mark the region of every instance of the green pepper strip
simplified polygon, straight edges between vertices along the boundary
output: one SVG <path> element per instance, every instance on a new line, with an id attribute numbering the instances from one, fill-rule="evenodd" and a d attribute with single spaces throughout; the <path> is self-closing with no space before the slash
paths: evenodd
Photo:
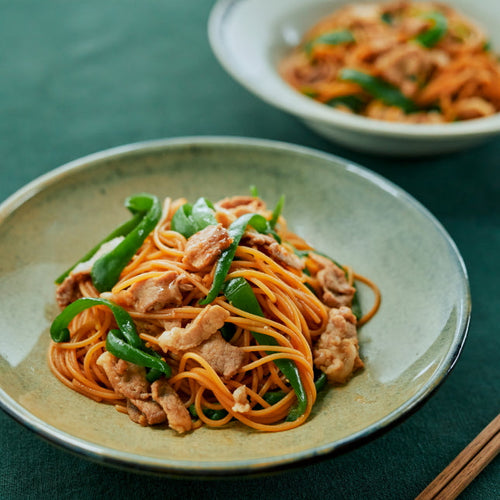
<path id="1" fill-rule="evenodd" d="M 447 18 L 440 12 L 432 12 L 422 17 L 433 22 L 433 26 L 416 36 L 415 40 L 423 46 L 427 48 L 431 48 L 435 46 L 443 37 L 448 29 L 448 25 Z"/>
<path id="2" fill-rule="evenodd" d="M 124 339 L 121 330 L 115 330 L 108 331 L 108 334 L 106 340 L 106 348 L 110 353 L 119 358 L 134 364 L 152 369 L 150 373 L 154 371 L 162 372 L 168 378 L 171 374 L 171 368 L 166 362 L 159 358 L 127 343 Z M 157 375 L 155 372 L 155 378 Z"/>
<path id="3" fill-rule="evenodd" d="M 199 231 L 210 225 L 216 225 L 217 221 L 215 217 L 213 204 L 208 200 L 204 198 L 199 198 L 193 206 L 188 203 L 183 205 L 177 210 L 172 218 L 171 227 L 174 231 L 178 232 L 187 238 Z"/>
<path id="4" fill-rule="evenodd" d="M 275 227 L 281 213 L 282 212 L 285 200 L 285 196 L 281 195 L 273 211 L 271 218 L 269 222 L 270 227 L 274 230 Z"/>
<path id="5" fill-rule="evenodd" d="M 157 197 L 149 194 L 134 195 L 137 199 L 137 203 L 142 203 L 144 207 L 148 207 L 148 210 L 138 225 L 126 235 L 124 240 L 116 247 L 111 251 L 96 261 L 92 267 L 91 274 L 92 280 L 94 285 L 99 292 L 109 291 L 118 280 L 122 271 L 150 233 L 154 228 L 160 219 L 162 211 L 160 203 Z"/>
<path id="6" fill-rule="evenodd" d="M 282 400 L 288 393 L 281 390 L 275 391 L 268 391 L 263 397 L 264 400 L 271 405 L 275 404 Z M 327 381 L 327 377 L 325 373 L 321 371 L 321 373 L 315 381 L 314 383 L 316 388 L 316 392 L 319 393 L 326 385 Z"/>
<path id="7" fill-rule="evenodd" d="M 89 308 L 100 305 L 106 306 L 110 309 L 114 316 L 117 324 L 129 344 L 139 349 L 143 348 L 143 343 L 138 334 L 132 319 L 127 311 L 115 304 L 107 300 L 102 298 L 85 297 L 76 300 L 67 306 L 54 320 L 50 329 L 51 339 L 56 342 L 65 342 L 69 341 L 70 337 L 68 326 L 71 321 L 76 315 Z"/>
<path id="8" fill-rule="evenodd" d="M 351 31 L 347 30 L 336 30 L 328 32 L 322 34 L 306 43 L 304 47 L 307 54 L 310 55 L 315 45 L 321 44 L 328 45 L 341 45 L 339 44 L 354 42 L 355 39 Z"/>
<path id="9" fill-rule="evenodd" d="M 204 408 L 203 411 L 204 415 L 212 420 L 221 420 L 221 419 L 226 417 L 228 413 L 226 410 L 222 409 L 214 410 L 215 409 Z M 193 418 L 198 419 L 199 417 L 198 415 L 194 404 L 191 404 L 188 409 L 190 413 Z"/>
<path id="10" fill-rule="evenodd" d="M 263 312 L 249 283 L 243 277 L 238 277 L 227 282 L 224 287 L 224 293 L 226 297 L 233 306 L 237 308 L 257 316 L 264 317 Z M 290 410 L 287 420 L 291 421 L 295 420 L 303 414 L 307 407 L 307 397 L 297 366 L 292 360 L 286 359 L 277 359 L 273 361 L 287 379 L 294 390 L 297 398 L 298 404 Z M 252 335 L 259 344 L 264 345 L 280 345 L 275 338 L 268 335 L 251 331 Z M 270 355 L 274 351 L 265 351 Z"/>
<path id="11" fill-rule="evenodd" d="M 232 239 L 232 243 L 227 249 L 223 251 L 217 262 L 212 285 L 206 298 L 200 301 L 200 305 L 206 305 L 212 302 L 218 295 L 223 285 L 229 270 L 239 243 L 248 225 L 250 225 L 260 232 L 270 232 L 269 222 L 261 215 L 252 213 L 243 215 L 237 219 L 230 225 L 228 230 L 229 234 Z"/>
<path id="12" fill-rule="evenodd" d="M 122 225 L 117 228 L 106 237 L 80 259 L 73 265 L 57 278 L 55 281 L 56 284 L 61 284 L 64 280 L 70 273 L 79 263 L 88 261 L 99 249 L 103 244 L 117 237 L 125 236 L 138 225 L 143 216 L 143 213 L 136 213 L 133 218 L 126 222 Z"/>
<path id="13" fill-rule="evenodd" d="M 339 76 L 340 80 L 349 81 L 358 84 L 362 89 L 375 98 L 380 100 L 388 105 L 400 107 L 406 113 L 414 112 L 418 109 L 416 103 L 407 97 L 396 87 L 381 79 L 355 69 L 345 68 L 340 71 Z"/>

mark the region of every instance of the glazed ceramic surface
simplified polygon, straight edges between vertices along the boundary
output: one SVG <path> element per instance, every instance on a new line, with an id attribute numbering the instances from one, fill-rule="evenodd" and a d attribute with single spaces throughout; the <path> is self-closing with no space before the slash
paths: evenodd
<path id="1" fill-rule="evenodd" d="M 342 451 L 390 426 L 415 409 L 438 387 L 457 359 L 466 335 L 470 310 L 469 292 L 466 272 L 459 253 L 442 227 L 421 205 L 396 186 L 369 171 L 333 156 L 282 143 L 232 138 L 189 138 L 137 144 L 108 151 L 80 159 L 37 179 L 0 205 L 0 401 L 3 408 L 23 424 L 53 442 L 95 460 L 139 470 L 192 475 L 243 474 L 278 468 Z M 292 228 L 317 248 L 374 280 L 380 287 L 383 298 L 379 314 L 359 331 L 361 354 L 367 367 L 345 386 L 322 392 L 308 421 L 299 428 L 279 433 L 261 433 L 233 423 L 222 429 L 202 428 L 183 436 L 164 428 L 143 428 L 110 406 L 96 403 L 68 389 L 51 374 L 47 364 L 50 324 L 58 311 L 54 298 L 54 279 L 89 248 L 129 216 L 122 203 L 131 193 L 148 192 L 164 197 L 187 197 L 191 202 L 201 195 L 214 200 L 230 195 L 247 194 L 250 185 L 257 185 L 261 196 L 272 206 L 283 192 L 287 196 L 284 214 Z M 373 300 L 370 290 L 360 287 L 362 307 L 369 308 Z"/>
<path id="2" fill-rule="evenodd" d="M 279 63 L 290 50 L 299 43 L 305 31 L 326 15 L 344 5 L 353 2 L 346 0 L 272 0 L 219 0 L 213 9 L 209 21 L 208 30 L 211 46 L 217 58 L 229 74 L 250 91 L 265 101 L 301 119 L 312 129 L 327 138 L 356 150 L 386 155 L 400 155 L 409 156 L 448 152 L 470 147 L 500 133 L 500 114 L 478 120 L 440 125 L 419 125 L 384 122 L 342 112 L 314 101 L 291 88 L 279 75 L 277 69 Z M 491 36 L 493 49 L 500 51 L 500 32 L 497 27 L 500 20 L 500 2 L 496 0 L 448 0 L 447 4 L 456 8 L 481 24 Z M 373 3 L 374 0 L 356 0 L 360 3 Z"/>

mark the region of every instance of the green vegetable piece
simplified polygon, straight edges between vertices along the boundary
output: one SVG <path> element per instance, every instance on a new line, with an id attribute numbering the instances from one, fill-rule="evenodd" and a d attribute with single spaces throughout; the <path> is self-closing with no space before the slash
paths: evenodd
<path id="1" fill-rule="evenodd" d="M 237 219 L 230 225 L 228 230 L 229 234 L 232 239 L 232 243 L 227 249 L 223 251 L 217 262 L 212 285 L 206 298 L 200 301 L 200 305 L 206 305 L 212 302 L 218 295 L 222 287 L 234 257 L 236 250 L 245 231 L 247 226 L 250 225 L 258 231 L 262 233 L 269 232 L 269 223 L 262 215 L 249 213 L 243 215 Z"/>
<path id="2" fill-rule="evenodd" d="M 192 204 L 186 203 L 180 207 L 175 213 L 172 218 L 171 223 L 171 229 L 179 233 L 188 238 L 196 232 L 194 225 L 191 218 L 192 210 Z"/>
<path id="3" fill-rule="evenodd" d="M 122 331 L 114 329 L 108 332 L 106 340 L 106 349 L 116 357 L 134 364 L 155 370 L 154 375 L 157 376 L 159 371 L 167 377 L 171 377 L 171 368 L 166 362 L 159 358 L 127 343 L 122 336 Z"/>
<path id="4" fill-rule="evenodd" d="M 94 285 L 99 292 L 109 291 L 117 282 L 122 271 L 150 233 L 154 228 L 160 219 L 162 211 L 160 203 L 157 197 L 149 194 L 142 194 L 138 195 L 134 195 L 134 203 L 140 204 L 144 208 L 148 207 L 147 211 L 138 225 L 127 234 L 122 242 L 110 252 L 103 256 L 95 262 L 92 268 L 91 273 L 92 280 Z"/>
<path id="5" fill-rule="evenodd" d="M 172 217 L 171 226 L 173 230 L 178 232 L 187 238 L 210 225 L 216 225 L 217 221 L 215 217 L 214 208 L 213 204 L 205 198 L 199 198 L 193 206 L 187 203 L 181 206 Z"/>
<path id="6" fill-rule="evenodd" d="M 227 282 L 224 287 L 224 293 L 226 297 L 232 305 L 240 309 L 255 315 L 263 317 L 264 315 L 256 297 L 249 283 L 243 277 L 238 277 Z M 294 362 L 288 359 L 277 359 L 274 362 L 287 379 L 294 390 L 297 398 L 297 405 L 290 410 L 287 420 L 291 421 L 295 420 L 303 414 L 307 407 L 307 396 L 299 374 L 298 368 Z M 280 345 L 275 338 L 265 334 L 255 332 L 251 332 L 256 341 L 262 345 Z M 274 351 L 266 351 L 269 355 Z"/>
<path id="7" fill-rule="evenodd" d="M 387 24 L 391 25 L 393 21 L 393 17 L 391 13 L 387 12 L 383 12 L 380 17 L 383 22 Z"/>
<path id="8" fill-rule="evenodd" d="M 94 247 L 55 280 L 55 284 L 61 284 L 64 280 L 70 273 L 79 263 L 88 261 L 99 249 L 103 244 L 117 237 L 125 236 L 138 225 L 143 216 L 143 213 L 136 213 L 133 218 L 117 228 L 102 240 Z"/>
<path id="9" fill-rule="evenodd" d="M 322 34 L 306 43 L 304 47 L 307 54 L 310 55 L 314 47 L 315 46 L 320 44 L 325 45 L 339 45 L 345 43 L 350 43 L 356 41 L 351 31 L 347 30 L 333 30 Z"/>
<path id="10" fill-rule="evenodd" d="M 358 84 L 362 89 L 375 98 L 380 100 L 388 105 L 400 107 L 406 113 L 414 112 L 418 109 L 416 104 L 412 100 L 408 98 L 396 87 L 381 79 L 355 69 L 345 68 L 340 71 L 339 76 L 340 80 L 349 81 Z"/>
<path id="11" fill-rule="evenodd" d="M 435 46 L 444 36 L 448 28 L 448 22 L 446 17 L 440 12 L 435 11 L 422 16 L 426 19 L 432 21 L 433 24 L 430 28 L 416 36 L 415 40 L 423 46 L 427 48 L 431 48 Z"/>
<path id="12" fill-rule="evenodd" d="M 76 315 L 89 308 L 100 305 L 107 306 L 113 314 L 119 328 L 129 344 L 139 349 L 143 348 L 143 343 L 138 334 L 134 323 L 128 312 L 119 306 L 107 300 L 102 298 L 85 297 L 76 300 L 67 306 L 54 320 L 50 329 L 51 339 L 56 342 L 65 342 L 69 341 L 70 337 L 68 326 L 71 321 Z"/>
<path id="13" fill-rule="evenodd" d="M 215 409 L 203 408 L 203 414 L 212 420 L 220 420 L 227 416 L 228 412 L 223 409 L 213 410 Z M 194 404 L 191 404 L 188 409 L 190 413 L 193 418 L 197 419 L 199 418 Z"/>
<path id="14" fill-rule="evenodd" d="M 343 106 L 347 107 L 355 113 L 359 113 L 365 106 L 365 102 L 360 96 L 356 95 L 348 95 L 344 96 L 340 96 L 332 99 L 326 102 L 327 105 L 332 107 Z"/>
<path id="15" fill-rule="evenodd" d="M 259 195 L 257 187 L 255 185 L 251 185 L 249 188 L 251 196 L 255 197 L 259 197 Z"/>
<path id="16" fill-rule="evenodd" d="M 269 225 L 273 231 L 275 227 L 279 217 L 280 216 L 283 209 L 284 204 L 285 200 L 285 196 L 281 195 L 273 211 L 272 216 L 269 222 Z"/>

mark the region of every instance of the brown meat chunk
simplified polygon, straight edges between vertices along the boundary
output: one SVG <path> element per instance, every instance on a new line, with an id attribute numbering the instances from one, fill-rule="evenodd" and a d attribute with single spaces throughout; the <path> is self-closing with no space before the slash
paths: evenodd
<path id="1" fill-rule="evenodd" d="M 357 369 L 363 367 L 363 363 L 358 354 L 358 343 L 356 327 L 356 319 L 351 310 L 347 307 L 342 307 L 339 309 L 331 309 L 329 313 L 329 321 L 325 330 L 320 336 L 313 348 L 313 360 L 315 367 L 319 369 L 325 373 L 331 383 L 343 384 L 348 380 Z"/>
<path id="2" fill-rule="evenodd" d="M 150 426 L 160 424 L 166 422 L 167 416 L 162 407 L 157 402 L 150 399 L 145 400 L 139 399 L 127 399 L 127 411 L 131 420 L 143 426 Z"/>
<path id="3" fill-rule="evenodd" d="M 231 378 L 243 366 L 245 359 L 245 353 L 238 347 L 226 342 L 220 333 L 216 333 L 192 350 L 202 356 L 212 367 L 216 372 L 226 378 Z"/>
<path id="4" fill-rule="evenodd" d="M 120 359 L 106 351 L 97 358 L 97 364 L 102 367 L 108 379 L 114 390 L 121 394 L 125 397 L 131 399 L 147 399 L 149 394 L 149 383 L 146 379 L 146 373 L 145 368 Z"/>
<path id="5" fill-rule="evenodd" d="M 80 284 L 85 281 L 90 279 L 88 273 L 78 273 L 76 274 L 69 274 L 60 285 L 56 288 L 56 300 L 58 304 L 61 309 L 65 308 L 68 305 L 83 296 L 80 290 Z"/>
<path id="6" fill-rule="evenodd" d="M 378 74 L 385 80 L 399 87 L 406 96 L 413 97 L 420 89 L 419 83 L 427 80 L 428 76 L 437 68 L 445 67 L 449 61 L 449 57 L 445 52 L 436 50 L 431 51 L 423 48 L 415 44 L 406 44 L 395 47 L 378 58 L 375 63 L 375 68 Z"/>
<path id="7" fill-rule="evenodd" d="M 166 380 L 160 378 L 151 385 L 153 399 L 161 406 L 167 417 L 169 427 L 170 427 L 180 433 L 189 431 L 192 427 L 192 421 L 189 412 L 178 395 Z"/>
<path id="8" fill-rule="evenodd" d="M 281 245 L 272 237 L 268 235 L 254 232 L 252 231 L 248 231 L 244 233 L 242 240 L 242 244 L 256 248 L 263 252 L 281 265 L 285 265 L 294 269 L 301 270 L 304 268 L 304 264 L 301 259 L 289 251 Z"/>
<path id="9" fill-rule="evenodd" d="M 93 265 L 99 258 L 108 253 L 118 246 L 124 238 L 122 237 L 118 237 L 106 242 L 105 242 L 89 260 L 78 263 L 56 290 L 56 300 L 61 308 L 65 307 L 82 296 L 79 288 L 81 283 L 90 280 L 90 275 Z"/>
<path id="10" fill-rule="evenodd" d="M 222 199 L 217 203 L 217 207 L 230 211 L 235 217 L 239 217 L 247 213 L 261 213 L 266 207 L 264 201 L 259 198 L 254 197 L 250 196 L 235 196 Z"/>
<path id="11" fill-rule="evenodd" d="M 156 278 L 150 278 L 134 283 L 129 289 L 121 291 L 112 297 L 112 300 L 120 306 L 131 307 L 140 312 L 158 311 L 168 305 L 173 306 L 179 306 L 182 302 L 182 289 L 181 285 L 183 277 L 174 271 L 167 271 L 163 275 Z"/>
<path id="12" fill-rule="evenodd" d="M 186 245 L 183 262 L 191 268 L 195 270 L 200 270 L 214 263 L 223 251 L 231 245 L 232 239 L 229 234 L 222 224 L 211 225 L 196 233 L 189 238 Z"/>
<path id="13" fill-rule="evenodd" d="M 340 267 L 330 260 L 317 254 L 310 253 L 309 257 L 321 267 L 317 274 L 317 278 L 323 290 L 322 300 L 327 306 L 331 307 L 350 306 L 355 292 L 355 288 L 351 286 L 348 282 L 344 272 Z"/>
<path id="14" fill-rule="evenodd" d="M 245 413 L 251 410 L 251 407 L 248 400 L 247 392 L 247 388 L 245 385 L 241 385 L 234 390 L 233 394 L 234 404 L 232 410 L 239 413 Z"/>
<path id="15" fill-rule="evenodd" d="M 228 311 L 217 305 L 212 305 L 202 309 L 196 318 L 185 327 L 174 327 L 169 330 L 164 332 L 158 339 L 159 344 L 165 351 L 170 350 L 175 351 L 184 351 L 197 346 L 210 337 L 222 327 L 225 321 L 230 315 Z"/>

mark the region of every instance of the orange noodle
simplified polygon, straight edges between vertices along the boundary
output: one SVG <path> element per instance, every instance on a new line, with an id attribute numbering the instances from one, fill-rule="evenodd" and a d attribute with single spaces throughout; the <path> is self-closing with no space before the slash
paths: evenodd
<path id="1" fill-rule="evenodd" d="M 155 353 L 170 366 L 171 372 L 154 382 L 146 378 L 146 369 L 109 352 L 107 341 L 110 333 L 119 326 L 111 310 L 104 304 L 97 304 L 74 316 L 69 325 L 70 340 L 50 343 L 49 366 L 59 380 L 73 390 L 95 401 L 115 405 L 116 409 L 142 425 L 167 424 L 181 433 L 203 425 L 221 427 L 234 420 L 259 431 L 279 431 L 294 428 L 306 421 L 317 398 L 318 378 L 321 374 L 333 385 L 346 383 L 363 364 L 359 356 L 356 326 L 367 322 L 375 315 L 380 304 L 380 292 L 372 281 L 318 253 L 302 239 L 289 230 L 283 215 L 270 211 L 258 196 L 234 196 L 210 205 L 214 222 L 186 237 L 173 227 L 172 218 L 186 203 L 186 199 L 165 200 L 162 216 L 124 268 L 111 290 L 99 293 L 93 283 L 90 272 L 75 269 L 58 285 L 57 298 L 62 308 L 83 297 L 104 298 L 128 312 L 147 353 Z M 238 281 L 249 286 L 259 309 L 248 309 L 229 300 L 223 289 L 210 304 L 201 305 L 213 285 L 221 256 L 234 240 L 229 230 L 242 215 L 256 213 L 273 224 L 262 233 L 247 225 L 225 276 L 225 283 Z M 357 302 L 356 287 L 359 282 L 368 286 L 374 293 L 373 306 L 363 315 L 354 316 Z M 303 411 L 290 419 L 300 397 L 296 386 L 283 372 L 283 362 L 295 368 L 303 393 Z M 132 397 L 127 391 L 136 389 L 135 383 L 146 389 Z M 193 341 L 191 337 L 198 333 L 202 336 Z"/>

